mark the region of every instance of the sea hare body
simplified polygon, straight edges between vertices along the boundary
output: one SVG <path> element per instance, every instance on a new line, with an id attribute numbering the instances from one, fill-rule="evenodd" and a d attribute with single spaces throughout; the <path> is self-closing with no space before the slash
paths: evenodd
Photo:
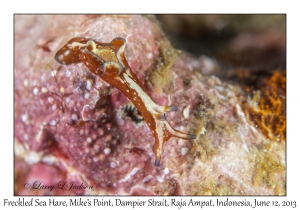
<path id="1" fill-rule="evenodd" d="M 173 105 L 169 106 L 161 106 L 157 105 L 145 90 L 140 82 L 129 66 L 125 57 L 125 40 L 122 38 L 116 38 L 108 44 L 104 44 L 87 38 L 73 38 L 56 53 L 55 60 L 62 64 L 69 64 L 83 62 L 87 66 L 89 70 L 114 87 L 118 88 L 135 106 L 139 111 L 143 117 L 155 138 L 155 143 L 153 148 L 155 155 L 155 165 L 159 167 L 161 157 L 162 145 L 172 137 L 177 137 L 188 140 L 197 138 L 195 134 L 186 134 L 172 128 L 166 120 L 165 113 L 171 111 L 176 111 L 177 107 Z"/>

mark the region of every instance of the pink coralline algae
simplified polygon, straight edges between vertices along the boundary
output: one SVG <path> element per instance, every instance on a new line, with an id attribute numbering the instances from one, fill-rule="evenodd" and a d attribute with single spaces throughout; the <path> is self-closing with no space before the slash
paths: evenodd
<path id="1" fill-rule="evenodd" d="M 195 58 L 185 53 L 181 53 L 173 48 L 153 17 L 135 15 L 71 16 L 24 16 L 16 15 L 15 21 L 15 195 L 278 195 L 285 194 L 285 141 L 269 141 L 259 129 L 247 121 L 240 96 L 243 91 L 238 87 L 224 82 L 208 73 L 218 68 L 218 64 L 207 57 Z M 143 117 L 123 93 L 89 71 L 87 67 L 80 62 L 68 65 L 60 65 L 54 58 L 57 51 L 73 37 L 92 37 L 96 42 L 109 43 L 118 36 L 126 40 L 125 56 L 129 66 L 146 91 L 156 104 L 166 106 L 177 105 L 178 111 L 166 113 L 165 118 L 174 129 L 184 133 L 196 133 L 197 139 L 185 141 L 179 138 L 172 138 L 164 144 L 161 154 L 160 167 L 153 164 L 156 158 L 153 152 L 154 138 Z M 206 75 L 201 74 L 201 69 L 205 69 Z M 28 187 L 24 188 L 25 181 L 29 182 Z"/>

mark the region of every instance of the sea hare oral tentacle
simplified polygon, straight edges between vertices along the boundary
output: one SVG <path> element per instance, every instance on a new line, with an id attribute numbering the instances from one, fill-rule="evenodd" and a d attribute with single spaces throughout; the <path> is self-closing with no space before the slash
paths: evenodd
<path id="1" fill-rule="evenodd" d="M 125 47 L 126 41 L 122 38 L 116 38 L 109 43 L 102 43 L 86 38 L 73 38 L 56 53 L 55 60 L 61 64 L 67 65 L 69 64 L 81 62 L 93 73 L 101 77 L 104 81 L 117 88 L 129 99 L 139 111 L 155 137 L 155 141 L 153 149 L 155 154 L 155 166 L 159 166 L 161 161 L 162 145 L 172 137 L 176 137 L 188 140 L 194 139 L 198 136 L 194 134 L 187 134 L 172 128 L 167 121 L 165 117 L 165 113 L 171 111 L 177 111 L 177 106 L 173 105 L 169 106 L 160 106 L 155 103 L 145 90 L 138 79 L 129 66 L 125 57 Z"/>

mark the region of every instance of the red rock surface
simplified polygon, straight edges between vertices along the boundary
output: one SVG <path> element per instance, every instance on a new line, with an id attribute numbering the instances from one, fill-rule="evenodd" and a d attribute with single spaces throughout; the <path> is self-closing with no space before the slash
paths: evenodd
<path id="1" fill-rule="evenodd" d="M 196 58 L 184 53 L 179 54 L 171 45 L 154 18 L 136 15 L 69 16 L 28 16 L 15 15 L 15 195 L 44 195 L 100 194 L 119 195 L 274 195 L 285 194 L 285 141 L 277 142 L 269 141 L 260 130 L 248 122 L 243 111 L 240 96 L 243 92 L 239 87 L 222 82 L 216 77 L 209 74 L 219 67 L 216 62 L 207 57 Z M 197 139 L 190 141 L 174 138 L 164 144 L 163 149 L 161 167 L 155 167 L 152 149 L 154 138 L 148 128 L 143 122 L 137 123 L 124 114 L 124 108 L 129 102 L 120 91 L 112 87 L 88 71 L 86 67 L 80 64 L 61 66 L 53 59 L 56 51 L 70 39 L 76 37 L 89 37 L 102 42 L 109 42 L 116 37 L 121 37 L 127 40 L 126 57 L 129 64 L 156 103 L 160 105 L 178 105 L 178 111 L 167 114 L 167 119 L 174 128 L 185 132 L 197 134 Z M 87 186 L 93 186 L 92 189 L 77 189 L 67 190 L 57 189 L 57 185 L 60 181 L 73 182 Z M 46 185 L 54 184 L 56 189 L 51 191 L 43 189 L 24 188 L 25 181 L 41 181 Z M 206 75 L 201 74 L 201 69 L 205 69 Z"/>

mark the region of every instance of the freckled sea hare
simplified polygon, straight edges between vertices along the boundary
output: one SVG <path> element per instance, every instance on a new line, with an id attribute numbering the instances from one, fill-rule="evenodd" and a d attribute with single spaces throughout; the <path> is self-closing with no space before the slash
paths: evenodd
<path id="1" fill-rule="evenodd" d="M 260 100 L 268 93 L 263 88 L 262 93 L 248 98 L 243 96 L 245 90 L 235 85 L 223 82 L 215 76 L 201 74 L 201 69 L 210 62 L 210 58 L 197 59 L 185 53 L 180 53 L 173 48 L 154 18 L 136 15 L 114 16 L 26 16 L 15 15 L 15 151 L 15 195 L 174 195 L 285 195 L 286 178 L 285 173 L 285 136 L 277 141 L 273 134 L 266 134 L 258 118 L 253 119 L 252 113 L 259 109 L 268 111 Z M 131 103 L 122 93 L 91 73 L 81 63 L 64 66 L 59 65 L 54 59 L 56 51 L 69 40 L 75 37 L 91 37 L 95 40 L 108 43 L 116 37 L 123 37 L 127 42 L 125 53 L 129 65 L 149 94 L 158 105 L 177 104 L 178 111 L 166 114 L 167 121 L 176 129 L 188 133 L 196 132 L 198 138 L 189 142 L 175 137 L 164 144 L 162 156 L 162 164 L 158 167 L 153 166 L 154 156 L 152 149 L 154 138 L 144 121 L 135 121 L 125 108 Z M 59 189 L 47 190 L 27 189 L 23 187 L 24 182 L 40 181 L 45 185 L 57 184 L 61 180 L 94 187 L 90 189 L 73 189 L 69 191 Z M 279 116 L 285 116 L 285 107 L 279 107 Z M 217 68 L 215 63 L 210 68 Z"/>

